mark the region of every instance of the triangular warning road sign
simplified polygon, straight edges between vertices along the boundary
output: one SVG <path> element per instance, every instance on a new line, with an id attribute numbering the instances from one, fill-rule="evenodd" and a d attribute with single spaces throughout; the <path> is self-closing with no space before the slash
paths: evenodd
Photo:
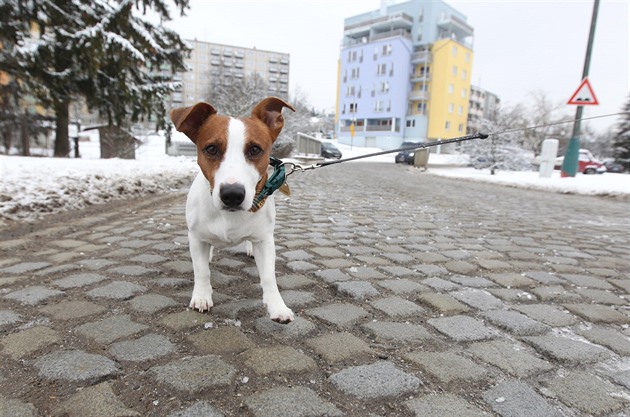
<path id="1" fill-rule="evenodd" d="M 572 95 L 567 104 L 576 105 L 598 105 L 599 103 L 589 82 L 587 77 L 585 78 L 580 85 L 573 95 Z"/>

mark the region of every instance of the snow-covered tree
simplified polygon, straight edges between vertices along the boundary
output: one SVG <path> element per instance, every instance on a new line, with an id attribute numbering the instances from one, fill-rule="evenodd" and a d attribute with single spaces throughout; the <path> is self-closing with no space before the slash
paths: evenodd
<path id="1" fill-rule="evenodd" d="M 507 132 L 498 134 L 492 134 L 486 139 L 478 139 L 462 143 L 461 151 L 469 155 L 472 166 L 477 169 L 489 169 L 492 176 L 499 170 L 518 171 L 531 169 L 532 154 L 522 147 L 522 132 Z M 484 133 L 501 132 L 515 129 L 521 122 L 521 111 L 519 106 L 508 111 L 498 111 L 494 120 L 483 119 L 480 131 Z"/>
<path id="2" fill-rule="evenodd" d="M 256 104 L 270 95 L 267 83 L 258 74 L 240 79 L 236 79 L 228 83 L 222 82 L 222 76 L 214 78 L 211 86 L 204 96 L 204 100 L 210 103 L 221 113 L 237 117 L 249 115 Z M 310 128 L 309 122 L 312 115 L 306 98 L 299 91 L 295 96 L 286 101 L 296 109 L 295 113 L 288 110 L 284 110 L 285 125 L 280 135 L 273 144 L 272 155 L 276 157 L 283 158 L 290 155 L 295 145 L 295 139 L 297 132 L 308 132 Z"/>
<path id="3" fill-rule="evenodd" d="M 170 14 L 165 0 L 36 0 L 22 1 L 3 1 L 0 29 L 0 41 L 12 44 L 12 48 L 3 50 L 0 68 L 15 76 L 41 105 L 54 111 L 56 120 L 55 156 L 67 156 L 69 152 L 68 134 L 69 108 L 71 102 L 83 97 L 89 109 L 97 112 L 111 125 L 124 125 L 154 115 L 158 128 L 165 126 L 165 99 L 178 86 L 170 80 L 175 72 L 185 70 L 183 58 L 189 49 L 176 33 L 162 26 L 151 23 L 142 15 L 151 9 L 162 21 L 170 20 Z M 173 0 L 181 14 L 188 6 L 188 0 Z"/>
<path id="4" fill-rule="evenodd" d="M 621 115 L 614 132 L 614 141 L 613 145 L 614 149 L 614 158 L 621 163 L 623 163 L 626 169 L 630 169 L 630 94 L 621 110 L 626 113 Z"/>

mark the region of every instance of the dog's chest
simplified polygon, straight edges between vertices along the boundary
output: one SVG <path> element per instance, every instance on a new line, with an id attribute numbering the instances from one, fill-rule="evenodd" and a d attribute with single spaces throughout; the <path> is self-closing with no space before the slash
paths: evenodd
<path id="1" fill-rule="evenodd" d="M 215 223 L 208 225 L 205 233 L 208 240 L 212 245 L 219 248 L 226 247 L 230 247 L 241 243 L 244 241 L 252 238 L 252 229 L 244 224 L 232 224 L 221 222 L 215 222 Z"/>

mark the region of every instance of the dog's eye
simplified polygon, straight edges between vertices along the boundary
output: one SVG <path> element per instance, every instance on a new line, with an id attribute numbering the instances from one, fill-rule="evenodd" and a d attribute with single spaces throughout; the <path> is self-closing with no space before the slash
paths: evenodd
<path id="1" fill-rule="evenodd" d="M 204 148 L 204 151 L 207 155 L 214 156 L 218 154 L 218 150 L 217 146 L 213 145 L 209 145 Z"/>
<path id="2" fill-rule="evenodd" d="M 258 146 L 257 145 L 253 145 L 249 150 L 249 155 L 252 156 L 256 156 L 262 153 L 262 149 Z"/>

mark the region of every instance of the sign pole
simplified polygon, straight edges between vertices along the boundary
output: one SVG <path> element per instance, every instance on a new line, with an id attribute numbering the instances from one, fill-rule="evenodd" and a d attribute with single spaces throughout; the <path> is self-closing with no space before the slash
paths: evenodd
<path id="1" fill-rule="evenodd" d="M 353 148 L 353 139 L 355 135 L 355 125 L 354 118 L 350 126 L 351 144 L 351 151 Z"/>
<path id="2" fill-rule="evenodd" d="M 583 112 L 583 106 L 579 105 L 576 111 L 575 120 L 572 134 L 566 151 L 561 169 L 561 177 L 575 177 L 577 172 L 580 144 L 580 134 L 581 120 Z M 582 78 L 583 80 L 588 77 L 596 24 L 599 4 L 599 0 L 594 0 L 594 4 L 590 28 L 586 54 Z"/>

